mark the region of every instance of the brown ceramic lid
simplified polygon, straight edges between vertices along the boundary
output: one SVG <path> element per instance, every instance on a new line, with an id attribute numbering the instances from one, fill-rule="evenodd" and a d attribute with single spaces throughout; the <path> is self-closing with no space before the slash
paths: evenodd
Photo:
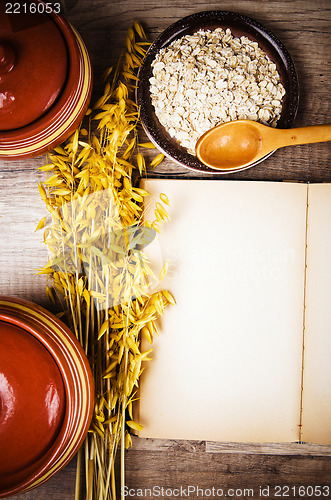
<path id="1" fill-rule="evenodd" d="M 3 487 L 11 475 L 30 466 L 46 453 L 59 433 L 64 418 L 65 402 L 65 389 L 60 371 L 53 357 L 38 339 L 23 329 L 9 322 L 0 320 L 0 449 L 7 451 L 0 455 L 0 482 Z"/>
<path id="2" fill-rule="evenodd" d="M 38 305 L 19 298 L 0 296 L 0 498 L 26 491 L 45 482 L 68 463 L 78 450 L 86 436 L 92 417 L 94 405 L 94 387 L 90 365 L 82 347 L 72 332 L 56 317 Z"/>
<path id="3" fill-rule="evenodd" d="M 85 115 L 91 97 L 92 85 L 92 72 L 91 63 L 86 46 L 77 31 L 59 14 L 53 11 L 48 14 L 28 13 L 5 14 L 5 0 L 0 0 L 0 34 L 2 67 L 0 77 L 0 158 L 7 160 L 23 159 L 41 155 L 65 141 L 77 128 Z M 45 12 L 46 4 L 39 0 L 33 0 L 34 10 Z M 30 4 L 26 2 L 21 4 L 24 12 L 23 6 Z"/>
<path id="4" fill-rule="evenodd" d="M 65 85 L 68 72 L 68 60 L 66 44 L 60 30 L 50 16 L 36 13 L 6 14 L 2 12 L 3 5 L 0 1 L 0 130 L 12 130 L 27 126 L 42 116 L 54 103 L 61 93 Z"/>

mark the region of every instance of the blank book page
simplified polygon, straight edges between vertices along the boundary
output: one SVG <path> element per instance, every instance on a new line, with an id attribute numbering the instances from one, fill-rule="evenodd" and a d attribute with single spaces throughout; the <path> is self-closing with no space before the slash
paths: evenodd
<path id="1" fill-rule="evenodd" d="M 151 193 L 153 200 L 158 201 L 159 192 L 166 193 L 170 201 L 169 214 L 172 220 L 163 226 L 161 233 L 146 250 L 157 275 L 164 263 L 168 261 L 168 274 L 161 287 L 170 290 L 176 299 L 176 305 L 167 307 L 159 324 L 159 333 L 153 346 L 152 361 L 148 363 L 141 380 L 140 421 L 145 427 L 139 435 L 149 437 L 231 441 L 275 442 L 298 440 L 300 407 L 305 252 L 306 185 L 285 183 L 202 180 L 169 180 L 149 179 L 142 184 Z M 146 218 L 153 221 L 153 201 L 146 209 Z"/>

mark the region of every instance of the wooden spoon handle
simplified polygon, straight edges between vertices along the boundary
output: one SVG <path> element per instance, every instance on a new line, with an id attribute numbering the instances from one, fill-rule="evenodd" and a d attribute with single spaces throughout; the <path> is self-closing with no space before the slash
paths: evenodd
<path id="1" fill-rule="evenodd" d="M 288 129 L 274 129 L 276 133 L 273 138 L 273 145 L 275 149 L 282 147 L 293 145 L 313 143 L 331 141 L 331 124 L 326 124 L 324 125 L 319 125 Z"/>

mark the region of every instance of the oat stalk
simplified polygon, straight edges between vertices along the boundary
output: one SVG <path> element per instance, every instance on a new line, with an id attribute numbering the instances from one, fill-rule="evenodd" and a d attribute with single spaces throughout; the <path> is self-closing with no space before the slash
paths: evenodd
<path id="1" fill-rule="evenodd" d="M 61 314 L 78 338 L 89 358 L 95 382 L 95 400 L 93 420 L 84 445 L 84 460 L 79 456 L 78 464 L 85 463 L 86 500 L 116 499 L 115 457 L 121 446 L 121 489 L 122 497 L 125 480 L 124 449 L 131 445 L 131 431 L 138 431 L 142 426 L 134 420 L 133 407 L 144 362 L 148 361 L 150 350 L 143 351 L 141 341 L 144 336 L 151 344 L 157 331 L 156 321 L 168 303 L 175 303 L 169 291 L 152 291 L 150 285 L 154 277 L 143 250 L 162 222 L 168 218 L 165 206 L 169 202 L 163 193 L 155 206 L 155 221 L 145 221 L 143 217 L 143 202 L 149 193 L 135 185 L 135 179 L 144 174 L 146 166 L 144 147 L 151 147 L 151 143 L 139 144 L 139 111 L 132 97 L 137 80 L 137 72 L 145 53 L 146 37 L 140 24 L 136 23 L 128 30 L 126 48 L 116 68 L 109 68 L 104 74 L 105 84 L 104 93 L 87 114 L 88 123 L 77 130 L 65 144 L 55 149 L 49 156 L 50 162 L 41 168 L 46 174 L 46 180 L 39 185 L 39 191 L 49 213 L 37 226 L 44 229 L 44 241 L 50 253 L 49 261 L 40 272 L 47 274 L 49 282 L 46 292 L 50 300 L 59 301 L 63 310 Z M 79 498 L 80 482 L 77 470 L 76 498 Z M 151 162 L 153 166 L 164 158 L 159 154 Z"/>

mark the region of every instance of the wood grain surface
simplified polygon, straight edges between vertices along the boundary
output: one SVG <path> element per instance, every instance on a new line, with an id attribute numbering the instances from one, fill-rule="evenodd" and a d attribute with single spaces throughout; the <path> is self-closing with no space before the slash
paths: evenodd
<path id="1" fill-rule="evenodd" d="M 204 10 L 230 10 L 244 14 L 262 23 L 278 36 L 290 52 L 297 70 L 300 87 L 300 103 L 295 125 L 300 126 L 331 122 L 331 59 L 330 55 L 331 37 L 331 0 L 235 0 L 210 1 L 169 0 L 165 2 L 153 0 L 62 0 L 62 11 L 83 37 L 91 55 L 95 81 L 93 99 L 97 98 L 101 88 L 99 78 L 106 67 L 115 63 L 125 42 L 126 32 L 134 19 L 142 22 L 151 41 L 169 25 L 184 16 Z M 160 496 L 173 498 L 177 496 L 195 498 L 220 497 L 221 489 L 225 498 L 276 498 L 280 497 L 303 498 L 331 498 L 331 447 L 293 444 L 264 444 L 169 441 L 137 438 L 126 454 L 126 484 L 131 488 L 129 498 L 141 498 L 139 487 L 146 497 Z M 50 308 L 45 296 L 45 278 L 35 272 L 47 261 L 47 252 L 41 241 L 43 234 L 34 231 L 38 221 L 46 214 L 36 184 L 45 177 L 37 168 L 45 163 L 45 158 L 40 157 L 29 161 L 0 161 L 0 293 L 25 298 Z M 318 144 L 297 146 L 276 151 L 270 158 L 252 169 L 222 177 L 231 179 L 324 182 L 331 182 L 330 142 Z M 75 464 L 75 458 L 69 465 L 45 484 L 32 491 L 13 498 L 25 500 L 68 500 L 74 498 Z M 165 160 L 151 175 L 178 175 L 196 178 L 197 174 Z M 313 495 L 307 486 L 329 486 L 330 491 L 317 489 Z M 189 485 L 196 489 L 187 490 Z"/>

